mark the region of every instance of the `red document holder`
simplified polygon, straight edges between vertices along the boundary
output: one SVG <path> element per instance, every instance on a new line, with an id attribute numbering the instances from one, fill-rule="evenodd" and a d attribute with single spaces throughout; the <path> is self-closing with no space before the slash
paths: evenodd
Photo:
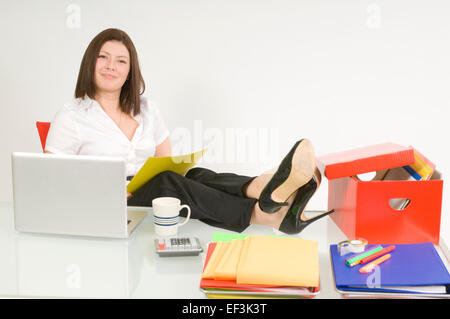
<path id="1" fill-rule="evenodd" d="M 363 237 L 369 241 L 381 244 L 394 242 L 399 244 L 429 242 L 439 245 L 443 182 L 440 178 L 440 174 L 436 171 L 430 181 L 409 181 L 383 180 L 361 181 L 353 175 L 370 172 L 370 167 L 379 170 L 407 165 L 414 162 L 414 153 L 413 149 L 390 143 L 386 143 L 363 148 L 358 153 L 358 149 L 345 152 L 336 153 L 317 158 L 317 163 L 328 180 L 328 209 L 336 210 L 330 217 L 348 238 Z M 410 203 L 403 210 L 398 210 L 391 207 L 390 200 L 399 198 L 409 199 Z M 332 174 L 327 175 L 328 164 L 333 166 Z M 345 177 L 335 177 L 343 174 L 344 168 L 346 174 L 352 174 Z M 343 170 L 339 170 L 340 164 Z"/>

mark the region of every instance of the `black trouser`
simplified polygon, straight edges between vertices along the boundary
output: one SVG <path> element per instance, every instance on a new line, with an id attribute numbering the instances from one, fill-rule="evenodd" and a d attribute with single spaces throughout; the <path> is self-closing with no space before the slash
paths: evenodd
<path id="1" fill-rule="evenodd" d="M 193 168 L 184 176 L 168 171 L 159 174 L 153 178 L 137 191 L 133 195 L 128 201 L 128 206 L 146 206 L 151 207 L 153 198 L 169 196 L 179 198 L 182 204 L 187 204 L 191 209 L 191 218 L 198 219 L 210 225 L 234 231 L 241 232 L 249 226 L 253 208 L 257 200 L 248 198 L 244 195 L 243 190 L 254 177 L 241 176 L 231 173 L 217 173 L 208 169 L 202 168 Z M 185 209 L 179 214 L 184 217 L 186 216 Z"/>

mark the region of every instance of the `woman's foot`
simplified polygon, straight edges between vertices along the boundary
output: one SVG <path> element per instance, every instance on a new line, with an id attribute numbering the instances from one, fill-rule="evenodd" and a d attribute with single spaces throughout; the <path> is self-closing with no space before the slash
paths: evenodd
<path id="1" fill-rule="evenodd" d="M 296 190 L 308 182 L 311 178 L 314 172 L 315 164 L 314 150 L 311 142 L 307 139 L 303 139 L 298 141 L 286 156 L 278 167 L 262 174 L 253 179 L 246 188 L 245 193 L 249 198 L 254 198 L 259 200 L 259 205 L 261 210 L 267 213 L 275 213 L 282 207 L 289 206 L 287 200 Z"/>
<path id="2" fill-rule="evenodd" d="M 245 196 L 249 198 L 257 199 L 260 197 L 261 193 L 264 188 L 272 178 L 276 171 L 277 171 L 278 167 L 276 167 L 264 172 L 263 173 L 256 177 L 249 183 L 244 191 Z"/>
<path id="3" fill-rule="evenodd" d="M 287 201 L 289 206 L 284 206 L 280 208 L 277 212 L 273 214 L 269 214 L 261 210 L 261 209 L 258 203 L 255 204 L 253 210 L 252 215 L 250 220 L 250 224 L 256 224 L 268 226 L 278 230 L 286 215 L 289 210 L 292 203 L 295 197 L 296 192 L 291 195 Z"/>
<path id="4" fill-rule="evenodd" d="M 320 185 L 321 181 L 321 174 L 319 170 L 315 168 L 314 174 L 310 181 L 292 194 L 287 200 L 288 206 L 283 206 L 275 214 L 268 214 L 261 210 L 258 204 L 255 204 L 250 224 L 260 224 L 272 227 L 285 233 L 290 234 L 296 234 L 298 233 L 311 223 L 331 213 L 332 211 L 310 219 L 305 216 L 305 207 Z M 300 195 L 299 192 L 303 192 Z"/>

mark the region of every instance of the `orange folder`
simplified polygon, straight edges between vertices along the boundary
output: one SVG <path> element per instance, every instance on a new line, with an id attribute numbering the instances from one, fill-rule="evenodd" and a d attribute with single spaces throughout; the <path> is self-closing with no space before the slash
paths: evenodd
<path id="1" fill-rule="evenodd" d="M 287 237 L 261 236 L 249 236 L 244 239 L 237 239 L 230 242 L 218 242 L 202 275 L 202 279 L 228 280 L 235 281 L 239 285 L 266 285 L 273 286 L 318 287 L 319 283 L 318 243 L 316 241 Z"/>
<path id="2" fill-rule="evenodd" d="M 315 287 L 319 287 L 319 271 L 318 242 L 304 239 L 288 237 L 254 236 L 250 236 L 246 238 L 239 262 L 236 282 L 239 284 L 251 283 L 252 284 L 261 284 L 285 286 L 292 286 Z"/>

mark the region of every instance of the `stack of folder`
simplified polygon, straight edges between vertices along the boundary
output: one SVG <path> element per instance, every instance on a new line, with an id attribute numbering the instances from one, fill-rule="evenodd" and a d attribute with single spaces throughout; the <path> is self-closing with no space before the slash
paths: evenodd
<path id="1" fill-rule="evenodd" d="M 435 170 L 435 164 L 432 162 L 416 149 L 414 147 L 414 163 L 409 165 L 391 169 L 387 172 L 383 179 L 386 180 L 402 180 L 421 181 L 425 181 L 430 180 Z M 409 205 L 410 201 L 409 199 L 392 199 L 390 203 L 392 207 L 398 210 L 403 210 Z"/>
<path id="2" fill-rule="evenodd" d="M 433 163 L 416 149 L 414 149 L 414 155 L 415 161 L 413 164 L 404 166 L 404 169 L 416 180 L 429 180 L 431 177 L 435 169 L 435 164 Z"/>
<path id="3" fill-rule="evenodd" d="M 415 161 L 413 164 L 409 165 L 403 167 L 405 171 L 407 171 L 414 180 L 419 181 L 430 180 L 434 172 L 435 168 L 435 164 L 433 163 L 416 149 L 414 149 L 414 155 Z M 411 201 L 408 199 L 401 204 L 400 209 L 406 208 Z"/>
<path id="4" fill-rule="evenodd" d="M 350 268 L 345 262 L 349 255 L 340 256 L 338 252 L 337 245 L 331 245 L 330 250 L 335 282 L 337 291 L 348 297 L 396 297 L 400 298 L 423 297 L 450 298 L 450 275 L 445 265 L 432 243 L 420 243 L 416 244 L 395 244 L 395 249 L 391 253 L 391 258 L 378 266 L 380 267 L 369 273 L 363 274 L 358 270 L 365 265 L 357 265 Z M 368 245 L 366 249 L 368 250 L 377 245 Z M 386 247 L 390 245 L 382 245 L 382 247 Z"/>
<path id="5" fill-rule="evenodd" d="M 200 288 L 209 298 L 249 298 L 253 296 L 259 298 L 267 297 L 272 298 L 282 298 L 313 297 L 319 293 L 319 272 L 318 243 L 314 241 L 288 237 L 266 236 L 240 236 L 236 238 L 228 237 L 224 240 L 213 241 L 209 244 L 204 267 L 200 284 Z M 216 232 L 215 237 L 219 237 Z"/>

